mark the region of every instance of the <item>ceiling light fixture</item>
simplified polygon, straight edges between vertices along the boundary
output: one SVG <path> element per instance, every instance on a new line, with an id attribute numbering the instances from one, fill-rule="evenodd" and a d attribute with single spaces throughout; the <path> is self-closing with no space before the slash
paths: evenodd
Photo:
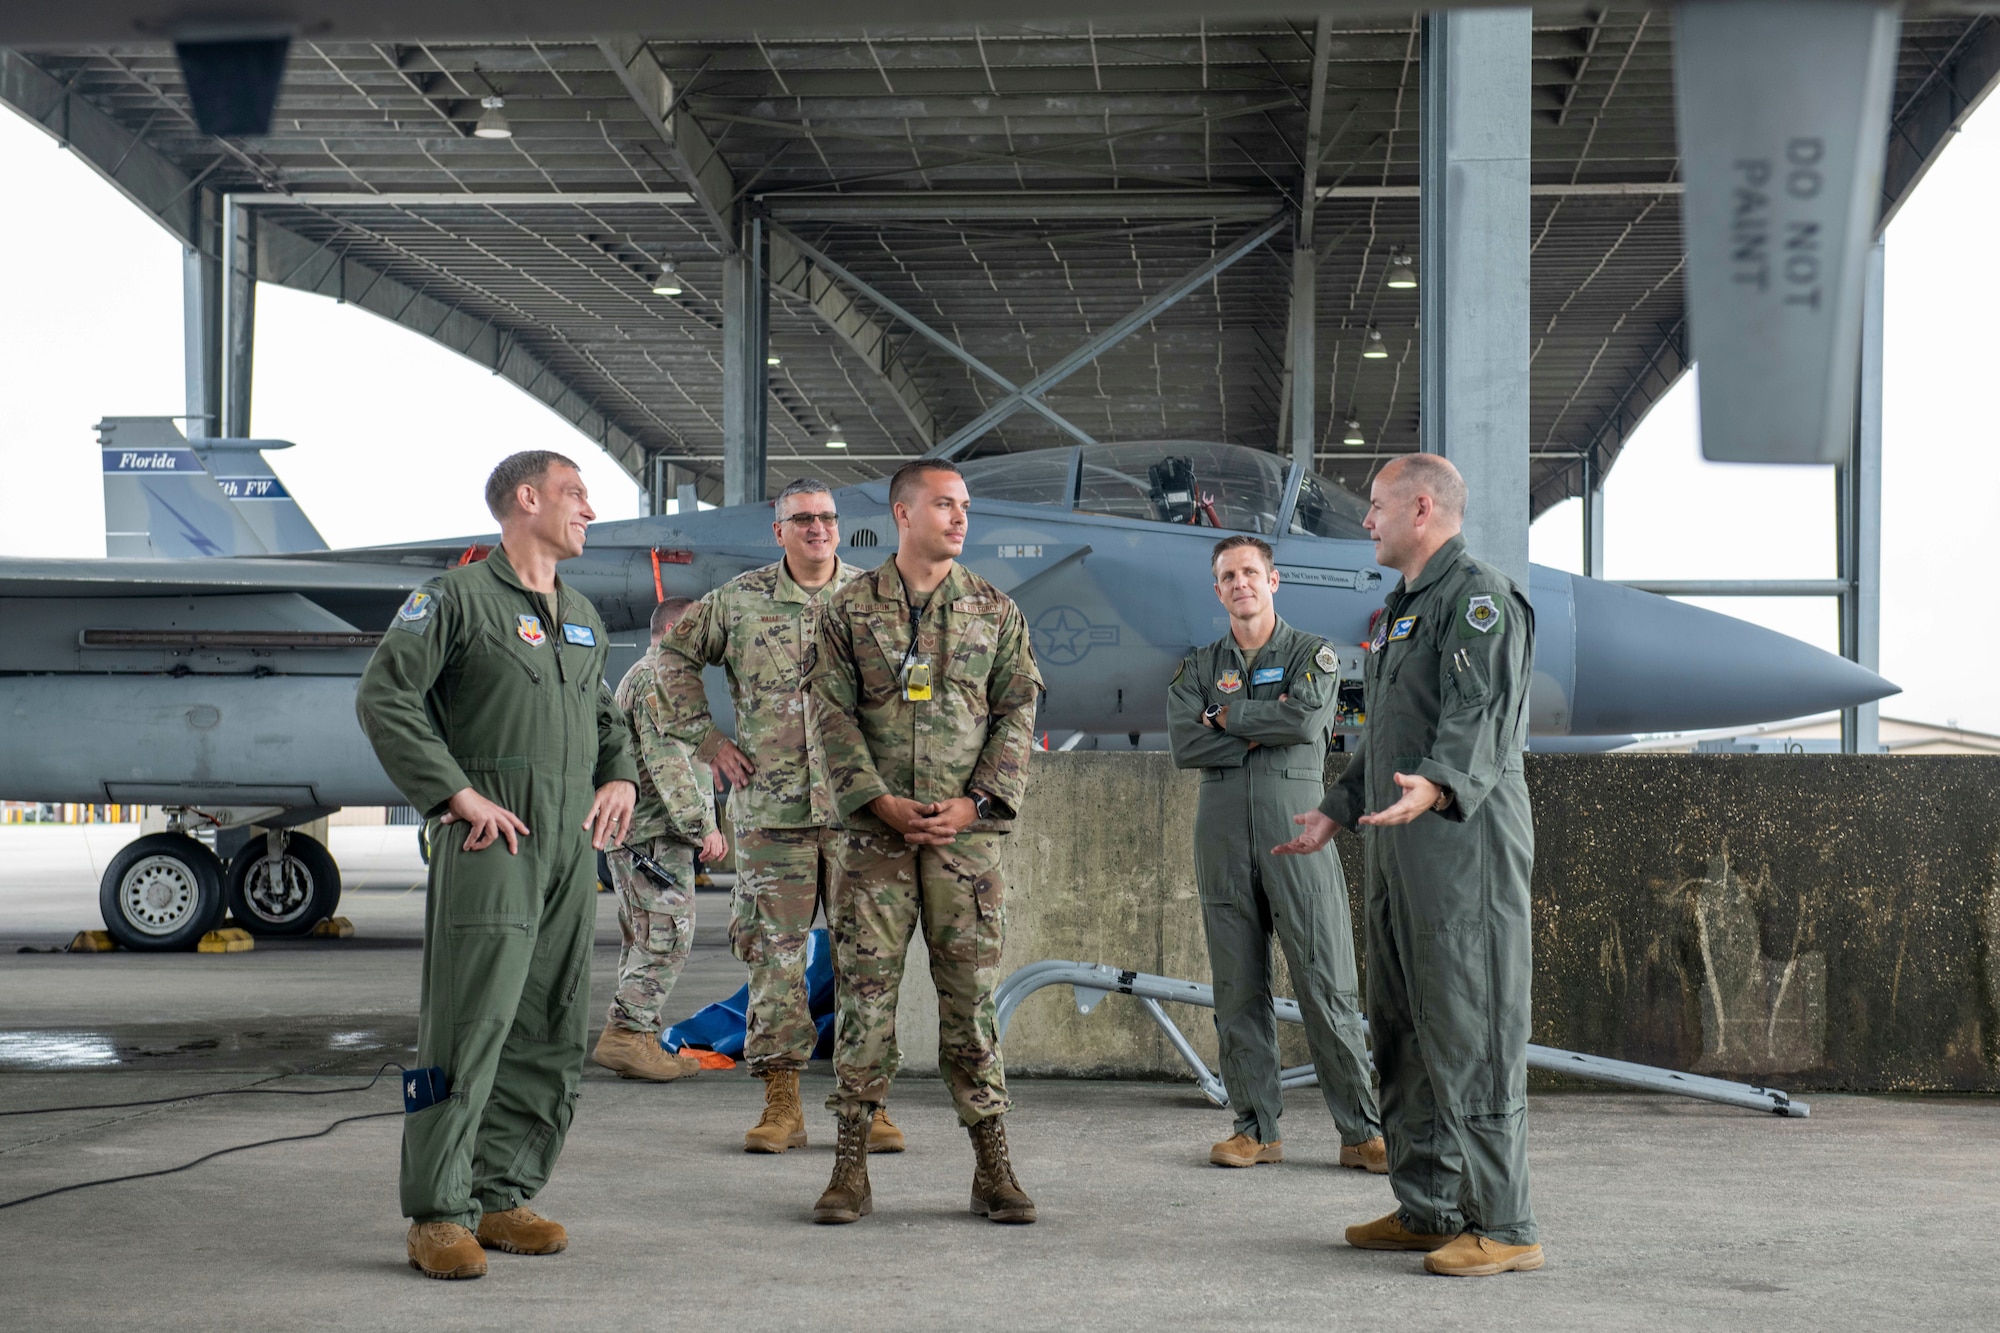
<path id="1" fill-rule="evenodd" d="M 846 449 L 847 445 L 840 427 L 838 421 L 829 421 L 829 436 L 825 442 L 825 447 L 832 449 Z"/>
<path id="2" fill-rule="evenodd" d="M 766 363 L 767 367 L 775 367 L 781 365 L 781 358 L 775 354 L 769 354 L 766 358 Z"/>
<path id="3" fill-rule="evenodd" d="M 1361 423 L 1356 418 L 1350 418 L 1346 421 L 1342 444 L 1349 446 L 1359 446 L 1365 444 L 1365 440 L 1361 432 Z"/>
<path id="4" fill-rule="evenodd" d="M 503 110 L 505 104 L 503 96 L 489 95 L 481 99 L 482 112 L 474 126 L 473 136 L 484 139 L 508 139 L 513 137 L 513 132 Z"/>
<path id="5" fill-rule="evenodd" d="M 673 261 L 663 258 L 659 275 L 652 287 L 653 294 L 664 297 L 679 296 L 682 292 L 682 287 L 678 279 Z"/>
<path id="6" fill-rule="evenodd" d="M 1388 353 L 1382 341 L 1382 336 L 1378 330 L 1371 326 L 1366 331 L 1366 339 L 1361 355 L 1365 359 L 1387 359 Z"/>
<path id="7" fill-rule="evenodd" d="M 1393 289 L 1404 290 L 1415 289 L 1418 285 L 1417 277 L 1410 257 L 1400 251 L 1392 251 L 1389 260 L 1389 268 L 1385 281 L 1386 286 Z"/>

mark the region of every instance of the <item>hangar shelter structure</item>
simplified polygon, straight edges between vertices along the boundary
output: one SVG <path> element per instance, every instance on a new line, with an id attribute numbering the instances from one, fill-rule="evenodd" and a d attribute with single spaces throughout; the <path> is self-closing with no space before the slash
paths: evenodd
<path id="1" fill-rule="evenodd" d="M 1453 456 L 1474 484 L 1473 542 L 1525 582 L 1529 518 L 1568 497 L 1585 500 L 1585 572 L 1602 573 L 1602 481 L 1637 422 L 1690 365 L 1672 10 L 1631 8 L 1455 11 L 1262 18 L 996 20 L 954 25 L 730 28 L 697 5 L 665 31 L 392 41 L 291 35 L 269 134 L 242 138 L 204 134 L 171 41 L 65 42 L 115 3 L 1 26 L 0 98 L 88 162 L 184 245 L 188 434 L 249 436 L 256 282 L 274 282 L 357 305 L 461 352 L 536 397 L 621 462 L 661 513 L 670 498 L 754 502 L 773 472 L 851 484 L 919 455 L 1009 452 L 1080 440 L 1211 439 L 1287 453 L 1361 493 L 1385 461 L 1425 446 Z M 1879 224 L 1887 221 L 2000 74 L 2000 30 L 1989 16 L 1923 11 L 1904 16 L 1896 45 Z M 1647 584 L 1657 592 L 1837 595 L 1846 654 L 1873 668 L 1879 510 L 1881 249 L 1872 256 L 1854 449 L 1842 473 L 1838 578 L 1794 584 Z M 1873 704 L 1848 718 L 1848 745 L 1873 750 Z"/>

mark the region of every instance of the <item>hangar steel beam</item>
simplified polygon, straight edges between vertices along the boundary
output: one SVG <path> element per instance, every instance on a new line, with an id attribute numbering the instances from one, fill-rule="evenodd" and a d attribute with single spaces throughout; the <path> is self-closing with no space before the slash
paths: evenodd
<path id="1" fill-rule="evenodd" d="M 222 312 L 224 289 L 221 197 L 210 190 L 196 190 L 194 243 L 183 245 L 183 310 L 185 409 L 185 433 L 189 438 L 222 436 L 223 336 Z"/>
<path id="2" fill-rule="evenodd" d="M 925 456 L 949 460 L 957 457 L 979 438 L 1124 339 L 1275 236 L 1288 222 L 1281 217 L 1231 245 L 1059 360 L 1054 366 L 995 402 Z"/>
<path id="3" fill-rule="evenodd" d="M 129 200 L 173 235 L 184 247 L 199 246 L 199 177 L 192 177 L 113 118 L 19 52 L 0 49 L 0 101 L 40 128 L 87 164 Z"/>
<path id="4" fill-rule="evenodd" d="M 738 185 L 713 141 L 679 102 L 672 80 L 641 37 L 633 35 L 598 36 L 595 44 L 664 144 L 675 167 L 691 191 L 724 252 L 733 254 L 740 248 L 737 203 Z"/>
<path id="5" fill-rule="evenodd" d="M 222 333 L 221 434 L 229 438 L 250 438 L 255 329 L 255 301 L 257 277 L 256 247 L 257 229 L 254 215 L 240 205 L 234 196 L 224 197 Z"/>
<path id="6" fill-rule="evenodd" d="M 1309 472 L 1314 467 L 1315 415 L 1317 384 L 1316 331 L 1317 266 L 1314 233 L 1319 195 L 1317 174 L 1321 153 L 1321 130 L 1332 41 L 1330 16 L 1322 12 L 1316 21 L 1298 207 L 1298 221 L 1292 256 L 1292 277 L 1285 377 L 1289 395 L 1289 419 L 1293 461 Z"/>
<path id="7" fill-rule="evenodd" d="M 942 333 L 813 246 L 780 227 L 773 233 L 773 246 L 783 245 L 794 257 L 803 256 L 811 265 L 850 287 L 928 341 L 1010 394 L 1017 391 L 1016 385 Z M 1082 443 L 1094 443 L 1094 438 L 1038 399 L 1028 399 L 1025 405 Z M 866 319 L 857 310 L 852 314 L 852 297 L 836 290 L 828 298 L 838 297 L 844 318 Z M 922 407 L 929 424 L 925 444 L 935 444 L 937 421 L 925 402 Z M 872 350 L 849 341 L 865 356 L 873 356 Z M 810 293 L 810 267 L 803 278 Z M 919 389 L 912 381 L 911 389 L 923 403 Z M 894 355 L 883 341 L 884 355 Z M 881 327 L 871 321 L 869 328 Z M 779 267 L 774 258 L 774 272 Z"/>
<path id="8" fill-rule="evenodd" d="M 1897 111 L 1890 136 L 1882 186 L 1884 205 L 1877 232 L 1884 230 L 1950 141 L 2000 81 L 2000 18 L 1983 15 L 1958 48 L 1946 56 L 1946 65 Z"/>
<path id="9" fill-rule="evenodd" d="M 258 280 L 341 300 L 413 330 L 516 384 L 601 447 L 637 482 L 649 475 L 648 446 L 631 430 L 614 419 L 608 410 L 567 383 L 556 370 L 521 346 L 508 330 L 410 287 L 395 278 L 345 256 L 331 245 L 311 240 L 260 216 L 257 225 Z M 686 442 L 656 422 L 677 447 L 687 452 Z"/>
<path id="10" fill-rule="evenodd" d="M 1605 568 L 1604 470 L 1594 446 L 1583 451 L 1582 528 L 1582 572 L 1586 577 L 1605 578 Z"/>
<path id="11" fill-rule="evenodd" d="M 1842 656 L 1872 671 L 1879 671 L 1881 564 L 1881 517 L 1885 247 L 1879 238 L 1868 252 L 1864 275 L 1859 380 L 1852 451 L 1848 463 L 1837 472 L 1841 508 L 1839 537 L 1840 575 L 1845 587 L 1841 602 L 1840 635 Z M 1880 751 L 1879 703 L 1873 701 L 1841 711 L 1842 752 L 1872 754 Z"/>
<path id="12" fill-rule="evenodd" d="M 917 380 L 892 342 L 890 325 L 863 310 L 850 287 L 858 290 L 890 315 L 910 321 L 899 308 L 782 228 L 773 226 L 769 231 L 767 261 L 770 285 L 806 301 L 813 311 L 866 365 L 896 400 L 926 448 L 937 442 L 937 417 Z M 913 321 L 910 326 L 926 337 L 932 336 L 927 328 Z"/>
<path id="13" fill-rule="evenodd" d="M 762 219 L 746 219 L 738 248 L 723 258 L 723 421 L 724 505 L 755 504 L 765 499 L 767 466 L 768 352 L 769 289 Z"/>
<path id="14" fill-rule="evenodd" d="M 1527 587 L 1530 490 L 1529 427 L 1530 176 L 1532 12 L 1526 8 L 1433 12 L 1423 20 L 1420 78 L 1421 271 L 1420 418 L 1422 448 L 1449 458 L 1465 477 L 1469 494 L 1464 530 L 1470 552 Z"/>

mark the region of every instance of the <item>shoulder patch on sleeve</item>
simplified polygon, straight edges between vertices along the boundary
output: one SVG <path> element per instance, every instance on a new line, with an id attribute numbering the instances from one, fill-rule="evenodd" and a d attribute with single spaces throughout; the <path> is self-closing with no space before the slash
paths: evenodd
<path id="1" fill-rule="evenodd" d="M 436 610 L 439 591 L 438 585 L 432 582 L 410 593 L 396 614 L 391 627 L 422 635 L 426 633 Z"/>
<path id="2" fill-rule="evenodd" d="M 1337 653 L 1330 644 L 1322 641 L 1312 657 L 1314 662 L 1323 672 L 1332 673 L 1337 671 L 1339 665 Z"/>
<path id="3" fill-rule="evenodd" d="M 1489 635 L 1502 627 L 1504 617 L 1500 606 L 1492 594 L 1481 593 L 1462 598 L 1459 610 L 1459 637 L 1470 638 Z"/>

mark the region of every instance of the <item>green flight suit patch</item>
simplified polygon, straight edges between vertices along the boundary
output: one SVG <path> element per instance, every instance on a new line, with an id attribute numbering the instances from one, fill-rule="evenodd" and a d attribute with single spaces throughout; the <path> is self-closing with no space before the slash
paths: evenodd
<path id="1" fill-rule="evenodd" d="M 422 635 L 428 631 L 437 603 L 437 585 L 431 584 L 410 593 L 396 615 L 391 627 Z"/>
<path id="2" fill-rule="evenodd" d="M 1459 609 L 1459 638 L 1485 637 L 1502 627 L 1502 611 L 1491 594 L 1474 594 L 1464 599 Z"/>

